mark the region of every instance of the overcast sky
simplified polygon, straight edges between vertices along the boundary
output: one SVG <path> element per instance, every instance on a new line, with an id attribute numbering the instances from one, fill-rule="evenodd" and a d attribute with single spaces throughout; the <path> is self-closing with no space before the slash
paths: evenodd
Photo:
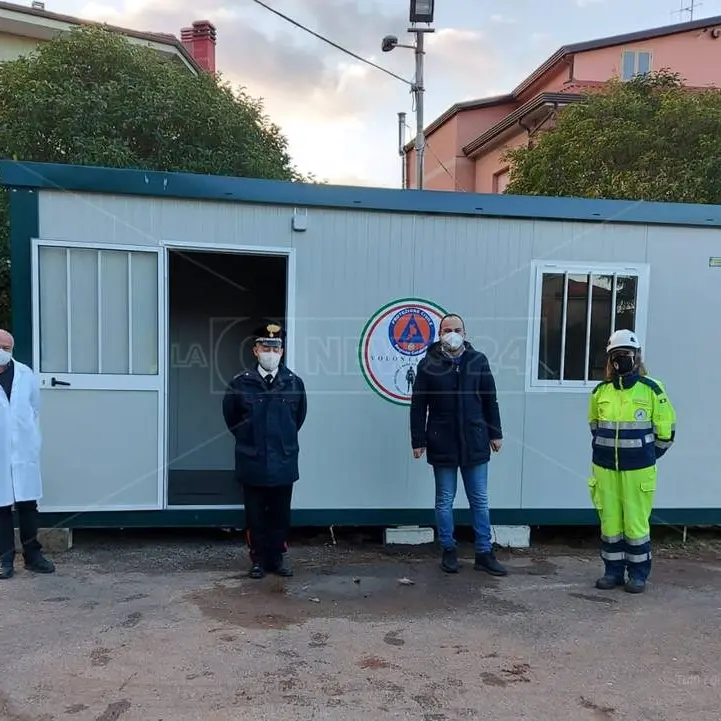
<path id="1" fill-rule="evenodd" d="M 400 184 L 400 161 L 397 154 L 397 112 L 406 111 L 409 141 L 414 131 L 414 110 L 407 85 L 342 53 L 247 0 L 46 0 L 46 9 L 133 28 L 179 34 L 181 28 L 198 19 L 209 19 L 217 26 L 217 67 L 230 82 L 243 85 L 252 96 L 264 98 L 267 112 L 288 136 L 297 167 L 331 182 L 396 187 Z M 436 32 L 428 42 L 426 61 L 426 123 L 455 102 L 509 91 L 562 45 L 677 22 L 684 17 L 677 12 L 691 0 L 436 0 Z M 340 44 L 410 80 L 414 71 L 412 50 L 397 49 L 386 55 L 379 50 L 383 35 L 396 34 L 402 42 L 412 40 L 407 34 L 408 0 L 265 0 L 266 3 Z M 695 11 L 696 18 L 721 15 L 721 0 L 704 0 Z"/>

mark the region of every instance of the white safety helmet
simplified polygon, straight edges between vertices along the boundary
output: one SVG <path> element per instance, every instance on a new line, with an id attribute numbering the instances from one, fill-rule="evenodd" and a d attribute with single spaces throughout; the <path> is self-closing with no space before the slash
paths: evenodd
<path id="1" fill-rule="evenodd" d="M 608 341 L 606 351 L 609 353 L 614 350 L 619 349 L 632 349 L 637 351 L 641 349 L 641 345 L 636 334 L 632 330 L 622 329 L 612 333 Z"/>

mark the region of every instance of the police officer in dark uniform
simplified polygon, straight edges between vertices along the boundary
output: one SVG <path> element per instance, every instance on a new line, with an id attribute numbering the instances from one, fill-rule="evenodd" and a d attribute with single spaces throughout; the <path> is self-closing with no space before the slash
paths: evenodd
<path id="1" fill-rule="evenodd" d="M 303 380 L 281 363 L 284 349 L 284 332 L 279 324 L 270 323 L 255 329 L 253 351 L 257 361 L 256 366 L 235 376 L 229 384 L 223 400 L 223 413 L 226 425 L 235 438 L 235 465 L 237 479 L 243 486 L 246 534 L 252 565 L 249 576 L 256 579 L 264 577 L 267 571 L 283 576 L 292 576 L 292 571 L 285 559 L 291 516 L 291 501 L 293 485 L 299 478 L 298 461 L 299 451 L 298 434 L 306 418 L 307 400 Z"/>

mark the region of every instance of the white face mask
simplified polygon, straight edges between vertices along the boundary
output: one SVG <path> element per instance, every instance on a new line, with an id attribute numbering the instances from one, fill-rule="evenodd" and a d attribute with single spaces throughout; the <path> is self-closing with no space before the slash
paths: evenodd
<path id="1" fill-rule="evenodd" d="M 453 351 L 458 350 L 462 346 L 463 342 L 463 337 L 459 334 L 455 332 L 450 332 L 444 335 L 443 335 L 441 340 L 443 345 L 449 349 Z"/>
<path id="2" fill-rule="evenodd" d="M 259 363 L 264 370 L 271 372 L 275 370 L 279 366 L 280 360 L 280 354 L 273 352 L 259 352 L 258 357 Z"/>
<path id="3" fill-rule="evenodd" d="M 4 349 L 0 349 L 0 366 L 4 366 L 8 364 L 12 358 L 12 353 Z"/>

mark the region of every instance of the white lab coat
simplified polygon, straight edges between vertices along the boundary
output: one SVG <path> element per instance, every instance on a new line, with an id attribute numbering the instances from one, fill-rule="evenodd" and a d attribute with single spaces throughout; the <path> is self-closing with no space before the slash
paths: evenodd
<path id="1" fill-rule="evenodd" d="M 40 466 L 41 435 L 39 420 L 39 408 L 40 402 L 39 383 L 37 375 L 26 365 L 14 360 L 14 374 L 9 402 L 4 391 L 0 387 L 0 506 L 7 506 L 19 501 L 40 500 L 42 496 L 42 484 Z"/>

